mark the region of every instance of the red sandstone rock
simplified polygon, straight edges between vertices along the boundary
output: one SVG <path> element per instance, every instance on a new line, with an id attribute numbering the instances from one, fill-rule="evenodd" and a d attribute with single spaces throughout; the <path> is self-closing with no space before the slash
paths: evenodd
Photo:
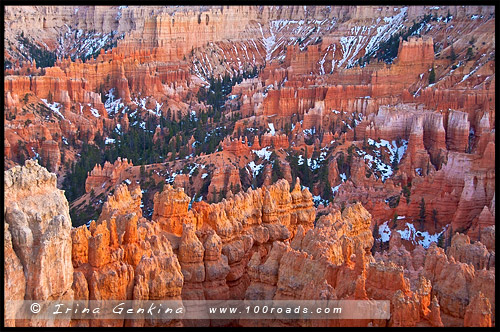
<path id="1" fill-rule="evenodd" d="M 123 160 L 119 157 L 113 164 L 105 162 L 103 167 L 96 165 L 92 171 L 88 175 L 85 185 L 86 193 L 90 192 L 94 188 L 99 188 L 105 185 L 107 186 L 117 184 L 120 178 L 121 172 L 134 165 L 125 158 Z"/>
<path id="2" fill-rule="evenodd" d="M 480 241 L 486 246 L 488 250 L 495 250 L 495 225 L 492 225 L 481 230 Z"/>
<path id="3" fill-rule="evenodd" d="M 419 319 L 419 312 L 418 301 L 414 295 L 413 296 L 404 294 L 401 290 L 397 290 L 391 300 L 391 320 L 388 326 L 395 327 L 400 327 L 404 326 L 415 327 Z"/>
<path id="4" fill-rule="evenodd" d="M 101 214 L 99 217 L 98 222 L 104 220 L 110 221 L 111 219 L 116 218 L 120 215 L 124 215 L 130 213 L 135 213 L 138 217 L 142 217 L 142 210 L 140 207 L 141 203 L 142 193 L 140 187 L 136 187 L 136 189 L 130 192 L 125 184 L 120 184 L 122 185 L 117 186 L 113 195 L 109 197 L 107 201 L 104 203 Z"/>
<path id="5" fill-rule="evenodd" d="M 231 165 L 229 165 L 224 168 L 215 170 L 208 188 L 208 193 L 211 201 L 218 201 L 221 196 L 223 197 L 222 193 L 227 192 L 233 188 L 241 188 L 241 184 L 238 169 Z"/>
<path id="6" fill-rule="evenodd" d="M 41 150 L 41 156 L 42 160 L 45 165 L 50 165 L 49 170 L 52 171 L 57 170 L 61 162 L 61 158 L 58 143 L 52 140 L 47 140 L 42 143 Z"/>
<path id="7" fill-rule="evenodd" d="M 9 230 L 9 224 L 4 223 L 5 232 L 4 235 L 4 253 L 5 257 L 4 270 L 4 286 L 6 291 L 4 301 L 5 312 L 4 317 L 5 326 L 15 327 L 15 321 L 16 313 L 20 308 L 21 306 L 7 305 L 6 301 L 17 300 L 23 300 L 25 295 L 25 289 L 26 281 L 23 269 L 23 266 L 13 249 L 11 234 Z M 7 317 L 12 317 L 8 319 Z"/>
<path id="8" fill-rule="evenodd" d="M 154 211 L 152 219 L 158 222 L 165 231 L 178 235 L 182 235 L 182 224 L 188 221 L 188 205 L 190 201 L 189 197 L 184 192 L 182 188 L 173 189 L 171 185 L 165 185 L 161 193 L 156 193 L 154 197 Z"/>
<path id="9" fill-rule="evenodd" d="M 476 270 L 480 270 L 484 268 L 489 268 L 490 254 L 486 248 L 482 243 L 478 242 L 471 244 L 468 236 L 463 234 L 456 233 L 453 237 L 451 242 L 451 246 L 447 250 L 447 256 L 450 257 L 450 256 L 455 258 L 455 260 L 473 265 Z"/>
<path id="10" fill-rule="evenodd" d="M 429 306 L 430 312 L 428 318 L 428 319 L 430 323 L 433 327 L 442 327 L 444 326 L 441 319 L 440 312 L 440 307 L 437 298 L 434 296 L 431 303 L 430 308 Z"/>
<path id="11" fill-rule="evenodd" d="M 56 188 L 56 176 L 40 166 L 35 162 L 28 160 L 23 168 L 18 166 L 5 172 L 5 217 L 12 235 L 12 245 L 15 251 L 20 255 L 19 259 L 27 275 L 37 276 L 26 280 L 26 299 L 37 299 L 41 300 L 62 298 L 71 292 L 71 287 L 73 275 L 73 267 L 71 263 L 71 226 L 68 203 L 62 191 Z"/>
<path id="12" fill-rule="evenodd" d="M 487 298 L 480 292 L 475 296 L 473 297 L 466 310 L 464 320 L 464 326 L 469 327 L 475 326 L 476 327 L 491 327 L 491 307 L 489 302 Z"/>

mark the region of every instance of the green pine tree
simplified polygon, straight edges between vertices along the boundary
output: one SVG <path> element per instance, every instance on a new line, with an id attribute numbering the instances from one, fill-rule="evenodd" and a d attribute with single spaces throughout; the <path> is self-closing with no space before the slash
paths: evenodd
<path id="1" fill-rule="evenodd" d="M 437 214 L 437 210 L 434 208 L 432 211 L 432 217 L 431 217 L 433 221 L 434 225 L 434 228 L 437 229 L 437 221 L 438 223 Z"/>
<path id="2" fill-rule="evenodd" d="M 425 205 L 425 201 L 423 197 L 422 198 L 420 204 L 419 218 L 418 220 L 420 224 L 420 230 L 422 231 L 424 230 L 425 216 L 426 212 Z"/>
<path id="3" fill-rule="evenodd" d="M 434 66 L 433 66 L 430 72 L 429 79 L 429 84 L 431 84 L 435 83 L 436 79 L 436 75 L 435 73 Z"/>
<path id="4" fill-rule="evenodd" d="M 437 246 L 441 248 L 445 249 L 444 233 L 442 233 L 438 238 L 437 242 Z"/>
<path id="5" fill-rule="evenodd" d="M 398 214 L 395 211 L 392 221 L 392 227 L 390 228 L 395 229 L 397 226 Z"/>
<path id="6" fill-rule="evenodd" d="M 450 58 L 452 62 L 456 60 L 457 56 L 454 50 L 453 43 L 450 48 Z"/>
<path id="7" fill-rule="evenodd" d="M 466 58 L 467 56 L 467 60 L 471 60 L 473 56 L 474 56 L 472 47 L 470 47 L 467 49 Z"/>

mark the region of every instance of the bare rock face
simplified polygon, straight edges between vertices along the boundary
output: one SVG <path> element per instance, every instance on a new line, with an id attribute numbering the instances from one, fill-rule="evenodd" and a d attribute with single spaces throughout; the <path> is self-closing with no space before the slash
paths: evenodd
<path id="1" fill-rule="evenodd" d="M 473 265 L 476 270 L 480 270 L 484 268 L 489 269 L 490 267 L 491 255 L 488 251 L 486 247 L 480 242 L 476 242 L 472 245 L 470 242 L 469 236 L 462 234 L 456 233 L 453 237 L 451 242 L 451 246 L 447 250 L 447 255 L 455 258 L 455 260 Z"/>
<path id="2" fill-rule="evenodd" d="M 192 224 L 182 224 L 183 230 L 181 240 L 179 247 L 179 252 L 178 256 L 184 278 L 185 284 L 183 288 L 183 298 L 187 299 L 196 300 L 204 299 L 204 295 L 201 283 L 205 280 L 205 268 L 203 263 L 204 253 L 204 249 L 203 245 L 196 235 Z"/>
<path id="3" fill-rule="evenodd" d="M 177 188 L 175 189 L 168 184 L 164 186 L 163 191 L 155 194 L 154 199 L 154 211 L 152 219 L 160 224 L 163 230 L 179 236 L 182 234 L 182 224 L 186 221 L 188 214 L 188 207 L 190 199 L 184 192 L 183 188 Z"/>
<path id="4" fill-rule="evenodd" d="M 49 169 L 49 171 L 56 171 L 61 163 L 61 156 L 59 146 L 57 142 L 53 140 L 44 140 L 41 146 L 41 157 L 44 165 L 46 165 Z"/>
<path id="5" fill-rule="evenodd" d="M 244 138 L 244 140 L 240 137 L 236 139 L 232 139 L 228 137 L 226 137 L 222 142 L 222 149 L 225 151 L 232 153 L 237 156 L 245 155 L 249 155 L 250 153 L 250 147 L 247 143 L 248 143 L 248 139 Z M 251 147 L 254 149 L 256 148 Z"/>
<path id="6" fill-rule="evenodd" d="M 439 248 L 433 242 L 427 251 L 423 271 L 423 275 L 432 282 L 433 292 L 437 296 L 442 312 L 457 318 L 463 318 L 464 316 L 466 307 L 472 294 L 470 286 L 474 284 L 475 276 L 475 271 L 473 266 L 465 263 L 458 262 L 452 257 L 448 258 L 443 249 Z"/>
<path id="7" fill-rule="evenodd" d="M 449 146 L 450 150 L 465 152 L 468 142 L 469 131 L 469 127 L 468 114 L 463 112 L 455 111 L 451 111 L 448 117 L 448 121 L 447 142 Z"/>
<path id="8" fill-rule="evenodd" d="M 430 312 L 427 318 L 430 323 L 433 327 L 443 327 L 444 325 L 442 322 L 440 312 L 440 308 L 439 303 L 436 297 L 434 296 L 432 300 L 431 304 L 429 308 Z"/>
<path id="9" fill-rule="evenodd" d="M 132 299 L 136 300 L 180 300 L 183 283 L 183 276 L 179 262 L 171 247 L 169 240 L 165 236 L 150 235 L 147 240 L 151 247 L 152 252 L 150 257 L 143 255 L 135 270 L 135 276 Z M 131 326 L 183 326 L 178 320 L 171 320 L 167 321 L 161 320 L 133 320 Z"/>
<path id="10" fill-rule="evenodd" d="M 226 279 L 232 299 L 241 299 L 245 296 L 245 292 L 250 283 L 250 279 L 246 267 L 255 251 L 263 253 L 268 253 L 274 241 L 284 241 L 290 238 L 300 225 L 304 229 L 312 228 L 315 215 L 315 211 L 310 192 L 306 189 L 301 190 L 299 182 L 291 193 L 288 181 L 283 179 L 268 187 L 254 190 L 250 189 L 246 192 L 239 192 L 230 199 L 223 199 L 220 203 L 208 205 L 202 202 L 193 204 L 192 215 L 188 214 L 189 219 L 201 232 L 206 228 L 213 229 L 222 242 L 222 255 L 226 257 L 230 269 Z"/>
<path id="11" fill-rule="evenodd" d="M 241 188 L 241 183 L 238 169 L 232 165 L 229 165 L 223 168 L 215 170 L 208 188 L 208 194 L 211 201 L 220 201 L 219 197 L 225 192 L 234 191 L 237 189 Z"/>
<path id="12" fill-rule="evenodd" d="M 209 230 L 203 244 L 204 248 L 205 281 L 203 283 L 205 299 L 210 300 L 224 300 L 229 299 L 229 288 L 226 283 L 226 277 L 230 270 L 227 257 L 222 254 L 222 242 L 219 236 L 213 230 Z"/>
<path id="13" fill-rule="evenodd" d="M 494 269 L 487 270 L 483 269 L 475 272 L 475 276 L 470 287 L 470 298 L 476 295 L 480 292 L 488 299 L 491 306 L 492 313 L 491 318 L 492 324 L 496 323 L 495 322 L 495 307 L 496 303 L 495 280 L 495 276 Z"/>
<path id="14" fill-rule="evenodd" d="M 62 191 L 56 188 L 56 176 L 50 173 L 36 162 L 28 161 L 24 167 L 17 166 L 5 172 L 5 218 L 12 236 L 12 246 L 23 266 L 26 275 L 35 276 L 27 279 L 26 292 L 26 299 L 57 299 L 65 296 L 71 289 L 73 274 L 73 267 L 71 263 L 71 254 L 72 246 L 70 236 L 71 225 L 68 203 Z"/>
<path id="15" fill-rule="evenodd" d="M 178 256 L 184 281 L 182 288 L 182 300 L 228 300 L 230 296 L 226 278 L 230 271 L 230 267 L 228 263 L 228 258 L 222 254 L 222 242 L 219 236 L 212 230 L 202 231 L 195 233 L 193 224 L 183 224 L 183 232 L 179 246 Z M 211 322 L 203 320 L 184 320 L 184 326 L 209 326 Z"/>
<path id="16" fill-rule="evenodd" d="M 404 294 L 401 290 L 397 290 L 391 300 L 391 320 L 389 326 L 394 327 L 400 327 L 405 326 L 414 327 L 420 319 L 419 314 L 419 305 L 415 295 L 414 294 L 408 295 Z"/>
<path id="17" fill-rule="evenodd" d="M 80 227 L 71 229 L 72 247 L 72 260 L 74 269 L 83 264 L 88 263 L 89 239 L 91 236 L 91 234 L 87 227 Z"/>
<path id="18" fill-rule="evenodd" d="M 270 252 L 265 261 L 261 263 L 260 252 L 255 252 L 248 264 L 248 272 L 250 277 L 251 283 L 247 289 L 245 295 L 245 299 L 254 300 L 266 300 L 273 299 L 276 291 L 278 279 L 278 273 L 281 259 L 285 253 L 291 249 L 281 242 L 275 241 Z"/>
<path id="19" fill-rule="evenodd" d="M 375 262 L 369 263 L 367 270 L 366 287 L 367 293 L 370 298 L 377 299 L 390 299 L 396 291 L 401 290 L 405 294 L 410 294 L 410 287 L 409 280 L 404 277 L 403 268 L 391 262 L 387 263 L 377 261 Z"/>
<path id="20" fill-rule="evenodd" d="M 63 299 L 72 299 L 73 267 L 71 260 L 72 244 L 70 235 L 71 229 L 71 223 L 68 203 L 62 191 L 56 188 L 56 176 L 42 167 L 35 161 L 27 160 L 25 166 L 17 166 L 5 172 L 4 188 L 5 192 L 5 220 L 8 225 L 6 234 L 7 258 L 5 265 L 5 270 L 8 275 L 7 281 L 16 279 L 20 284 L 12 288 L 13 294 L 10 288 L 6 288 L 6 298 L 19 297 L 23 294 L 24 299 L 42 300 Z M 19 262 L 22 266 L 24 278 L 19 275 L 20 268 Z M 24 292 L 20 291 L 17 287 L 25 288 Z"/>
<path id="21" fill-rule="evenodd" d="M 73 284 L 74 292 L 84 299 L 95 300 L 108 300 L 113 299 L 136 300 L 180 299 L 183 283 L 183 277 L 177 256 L 173 252 L 167 233 L 162 230 L 159 223 L 153 223 L 142 218 L 137 210 L 140 204 L 140 188 L 130 193 L 127 186 L 119 186 L 113 195 L 109 197 L 102 214 L 97 222 L 92 221 L 89 227 L 83 226 L 73 229 L 72 233 L 73 249 L 73 263 L 76 269 L 75 277 L 78 273 L 78 281 Z M 180 326 L 180 321 L 133 320 L 129 321 L 117 320 L 88 320 L 89 326 L 122 326 L 126 325 L 141 326 Z M 84 321 L 76 324 L 86 324 Z"/>
<path id="22" fill-rule="evenodd" d="M 488 299 L 480 292 L 475 296 L 473 297 L 466 310 L 464 320 L 464 327 L 492 327 L 491 318 L 491 312 L 492 314 L 491 306 Z"/>
<path id="23" fill-rule="evenodd" d="M 329 279 L 329 275 L 333 275 L 333 265 L 329 263 L 324 259 L 315 259 L 306 253 L 292 250 L 283 254 L 278 272 L 277 285 L 276 293 L 274 299 L 286 300 L 287 299 L 307 299 L 307 294 L 311 289 L 312 285 L 321 285 L 324 281 Z"/>
<path id="24" fill-rule="evenodd" d="M 399 65 L 421 63 L 424 67 L 429 65 L 433 63 L 434 59 L 434 55 L 433 42 L 432 38 L 427 38 L 423 39 L 417 38 L 411 38 L 407 41 L 402 41 L 399 46 L 397 62 Z"/>
<path id="25" fill-rule="evenodd" d="M 313 227 L 315 215 L 311 194 L 298 183 L 291 192 L 287 180 L 281 180 L 271 186 L 238 194 L 217 204 L 196 203 L 188 212 L 189 196 L 167 185 L 164 191 L 156 196 L 156 208 L 161 211 L 159 202 L 173 202 L 183 207 L 164 212 L 164 223 L 143 219 L 140 210 L 140 187 L 129 193 L 127 186 L 119 186 L 105 204 L 100 218 L 88 226 L 63 229 L 66 210 L 60 201 L 62 193 L 55 188 L 55 178 L 34 162 L 28 162 L 26 167 L 6 171 L 7 191 L 5 249 L 6 255 L 5 272 L 6 283 L 12 285 L 6 299 L 27 298 L 30 291 L 32 298 L 76 298 L 85 300 L 132 299 L 215 300 L 238 299 L 374 299 L 391 301 L 391 319 L 386 323 L 390 326 L 419 326 L 424 321 L 433 326 L 442 326 L 441 314 L 470 324 L 475 320 L 484 326 L 494 324 L 494 253 L 479 242 L 471 244 L 467 235 L 459 234 L 454 235 L 447 254 L 433 243 L 427 250 L 419 246 L 409 253 L 404 247 L 395 245 L 387 252 L 372 257 L 370 251 L 374 242 L 370 228 L 372 220 L 370 213 L 359 203 L 346 207 L 342 213 L 336 212 L 321 216 Z M 72 321 L 71 326 L 208 326 L 215 323 L 208 321 L 156 321 L 147 319 L 138 321 L 106 320 Z M 52 278 L 46 261 L 52 262 L 48 254 L 60 257 L 63 248 L 67 261 L 59 259 L 59 271 L 71 270 L 70 281 L 63 290 L 61 280 Z M 51 197 L 52 215 L 62 206 L 61 214 L 50 218 L 44 232 L 31 224 L 45 205 L 39 205 L 47 197 Z M 313 324 L 341 326 L 380 324 L 364 320 L 355 322 L 341 321 L 336 322 L 320 321 Z M 182 228 L 180 237 L 164 226 L 173 222 Z M 42 239 L 50 239 L 58 247 L 50 246 L 47 240 L 36 245 L 37 232 L 42 233 Z M 39 276 L 28 280 L 25 271 L 30 271 Z M 40 268 L 33 264 L 33 259 L 41 259 Z M 46 213 L 38 217 L 45 221 L 51 214 Z M 270 325 L 280 326 L 284 322 L 272 321 Z M 21 210 L 19 201 L 31 210 Z M 51 233 L 51 227 L 57 227 L 58 234 Z M 7 308 L 13 313 L 18 308 Z M 62 261 L 70 266 L 60 266 Z"/>
<path id="26" fill-rule="evenodd" d="M 130 192 L 126 184 L 122 184 L 117 186 L 113 195 L 109 197 L 107 201 L 104 203 L 101 214 L 98 219 L 98 222 L 105 220 L 110 220 L 124 214 L 133 213 L 138 217 L 142 217 L 142 210 L 140 206 L 141 204 L 142 192 L 138 186 L 134 191 Z"/>
<path id="27" fill-rule="evenodd" d="M 488 250 L 495 250 L 495 225 L 492 225 L 481 230 L 481 236 L 480 241 L 486 246 Z"/>
<path id="28" fill-rule="evenodd" d="M 293 239 L 292 246 L 300 248 L 304 251 L 318 258 L 322 256 L 326 258 L 334 264 L 339 265 L 346 261 L 350 261 L 351 254 L 358 250 L 365 252 L 371 249 L 374 240 L 370 228 L 371 216 L 363 206 L 359 203 L 346 208 L 342 214 L 339 212 L 320 217 L 316 224 L 315 228 L 310 230 L 304 235 L 298 233 L 298 237 Z"/>
<path id="29" fill-rule="evenodd" d="M 127 158 L 123 158 L 118 157 L 116 161 L 112 164 L 109 162 L 105 162 L 103 166 L 99 165 L 95 165 L 94 169 L 88 174 L 85 184 L 85 189 L 88 194 L 93 188 L 98 188 L 104 185 L 115 185 L 118 181 L 122 172 L 127 169 L 133 166 L 132 161 L 128 161 Z"/>
<path id="30" fill-rule="evenodd" d="M 12 238 L 9 229 L 9 224 L 4 223 L 4 256 L 5 260 L 4 267 L 4 286 L 5 294 L 4 301 L 17 300 L 24 300 L 26 280 L 25 277 L 23 267 L 20 260 L 13 249 L 12 244 Z M 5 313 L 5 317 L 15 317 L 15 314 L 19 307 L 9 306 L 4 302 Z M 5 327 L 15 327 L 15 320 L 11 319 L 5 319 Z"/>
<path id="31" fill-rule="evenodd" d="M 163 236 L 152 235 L 149 239 L 151 245 L 152 253 L 150 257 L 144 255 L 137 266 L 135 272 L 134 299 L 175 299 L 180 297 L 183 282 L 183 278 L 180 265 L 176 257 L 173 252 L 169 241 Z"/>

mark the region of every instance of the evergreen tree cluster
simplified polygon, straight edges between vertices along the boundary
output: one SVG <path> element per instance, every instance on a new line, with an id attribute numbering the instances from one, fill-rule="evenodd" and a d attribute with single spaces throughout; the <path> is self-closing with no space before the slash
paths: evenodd
<path id="1" fill-rule="evenodd" d="M 319 167 L 312 170 L 307 164 L 307 160 L 303 157 L 303 161 L 301 165 L 298 164 L 299 158 L 298 154 L 289 150 L 286 159 L 290 165 L 292 180 L 291 188 L 293 189 L 295 185 L 295 181 L 297 177 L 299 178 L 302 186 L 312 188 L 314 184 L 320 183 L 319 184 L 322 190 L 321 193 L 321 198 L 329 202 L 333 201 L 333 195 L 329 181 L 329 170 L 328 168 L 329 160 L 325 160 L 320 163 Z M 320 151 L 313 151 L 312 159 L 318 158 L 319 152 Z M 305 155 L 307 155 L 307 149 L 306 147 Z"/>
<path id="2" fill-rule="evenodd" d="M 138 114 L 129 114 L 130 125 L 127 132 L 115 131 L 108 133 L 108 137 L 115 140 L 113 144 L 105 144 L 105 138 L 98 133 L 94 138 L 94 144 L 88 144 L 90 137 L 90 132 L 79 132 L 78 137 L 82 142 L 80 157 L 76 162 L 69 166 L 69 171 L 63 183 L 63 187 L 68 201 L 72 202 L 85 193 L 85 181 L 88 173 L 98 164 L 102 165 L 107 161 L 113 163 L 119 157 L 126 158 L 136 165 L 144 165 L 165 162 L 170 153 L 170 160 L 183 159 L 188 155 L 188 142 L 192 135 L 197 142 L 193 146 L 195 156 L 203 152 L 207 154 L 215 152 L 219 144 L 226 136 L 231 134 L 236 118 L 232 118 L 232 121 L 221 121 L 225 101 L 233 86 L 238 83 L 244 78 L 257 75 L 257 68 L 251 72 L 246 72 L 241 76 L 231 78 L 227 75 L 220 79 L 210 79 L 211 87 L 207 90 L 201 89 L 198 94 L 199 102 L 204 101 L 211 106 L 207 112 L 201 112 L 198 118 L 191 114 L 183 115 L 179 112 L 175 113 L 168 109 L 165 116 L 147 115 L 143 118 Z M 84 210 L 73 211 L 73 216 L 80 221 L 89 219 L 92 215 Z M 154 132 L 159 125 L 162 133 L 159 140 L 153 142 Z M 76 137 L 69 137 L 68 139 L 71 145 L 75 147 Z M 206 192 L 208 188 L 209 182 L 205 181 L 203 186 Z M 141 168 L 141 175 L 146 174 L 145 169 Z M 151 187 L 157 184 L 151 183 L 144 183 Z M 280 163 L 275 163 L 278 169 Z"/>
<path id="3" fill-rule="evenodd" d="M 25 38 L 23 33 L 17 37 L 18 40 L 24 48 L 25 52 L 24 54 L 29 58 L 36 61 L 36 67 L 38 68 L 53 67 L 57 58 L 55 54 L 36 45 L 26 37 Z"/>
<path id="4" fill-rule="evenodd" d="M 429 84 L 432 84 L 436 82 L 436 76 L 435 72 L 434 67 L 432 67 L 430 72 L 429 79 Z"/>
<path id="5" fill-rule="evenodd" d="M 231 91 L 233 86 L 242 82 L 244 78 L 252 78 L 258 75 L 257 67 L 254 67 L 251 72 L 246 71 L 241 75 L 236 75 L 231 78 L 227 72 L 222 79 L 212 77 L 208 79 L 210 85 L 207 89 L 200 88 L 197 95 L 199 102 L 204 102 L 211 107 L 209 107 L 208 117 L 213 118 L 214 122 L 220 122 L 221 117 L 227 96 Z"/>

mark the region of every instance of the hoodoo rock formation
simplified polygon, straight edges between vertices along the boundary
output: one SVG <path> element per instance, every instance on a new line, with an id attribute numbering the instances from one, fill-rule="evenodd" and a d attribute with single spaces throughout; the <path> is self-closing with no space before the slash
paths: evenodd
<path id="1" fill-rule="evenodd" d="M 71 227 L 71 220 L 69 214 L 69 205 L 62 191 L 56 188 L 56 176 L 42 167 L 35 161 L 27 161 L 25 167 L 17 166 L 4 173 L 5 207 L 4 211 L 5 223 L 5 246 L 7 257 L 5 268 L 6 285 L 10 283 L 13 287 L 12 292 L 7 288 L 8 294 L 5 299 L 28 300 L 69 300 L 73 298 L 73 292 L 72 288 L 73 278 Z M 51 324 L 46 321 L 36 321 L 36 325 Z M 15 308 L 9 313 L 15 314 Z M 30 322 L 24 322 L 29 326 Z"/>
<path id="2" fill-rule="evenodd" d="M 95 165 L 94 169 L 89 173 L 86 179 L 85 186 L 85 190 L 88 194 L 92 189 L 103 187 L 101 186 L 112 186 L 118 183 L 120 178 L 121 172 L 132 166 L 133 166 L 132 161 L 128 161 L 126 157 L 122 160 L 123 159 L 119 158 L 112 164 L 105 161 L 103 168 L 99 165 Z"/>
<path id="3" fill-rule="evenodd" d="M 34 162 L 28 161 L 24 167 L 17 167 L 5 172 L 6 205 L 5 266 L 6 282 L 14 287 L 6 289 L 7 299 L 69 299 L 92 300 L 119 299 L 125 300 L 142 299 L 224 300 L 229 299 L 317 299 L 322 298 L 391 300 L 391 318 L 387 322 L 360 320 L 355 324 L 383 326 L 438 326 L 460 320 L 464 326 L 490 326 L 494 320 L 494 267 L 490 266 L 491 255 L 480 242 L 473 245 L 484 250 L 486 254 L 468 248 L 470 241 L 466 235 L 456 233 L 447 254 L 433 243 L 428 250 L 417 247 L 411 255 L 402 247 L 393 247 L 388 254 L 372 256 L 371 249 L 374 243 L 371 214 L 359 203 L 321 217 L 313 224 L 315 216 L 311 195 L 306 189 L 300 190 L 299 179 L 291 192 L 287 181 L 283 180 L 267 188 L 238 193 L 233 199 L 210 205 L 201 202 L 188 209 L 189 197 L 167 185 L 157 199 L 158 205 L 169 206 L 178 201 L 187 206 L 175 208 L 176 215 L 166 211 L 156 214 L 152 221 L 145 219 L 137 208 L 141 198 L 140 190 L 130 193 L 125 185 L 119 186 L 108 200 L 98 221 L 76 228 L 70 229 L 67 202 L 55 185 L 56 177 Z M 71 321 L 73 326 L 124 326 L 124 320 Z M 170 326 L 209 326 L 211 321 L 179 320 L 170 322 Z M 352 322 L 340 320 L 324 320 L 328 326 L 352 326 Z M 156 326 L 160 321 L 142 320 L 133 322 L 133 326 Z M 282 326 L 281 321 L 269 321 L 272 326 Z M 9 325 L 20 325 L 18 321 L 8 320 Z M 10 316 L 17 308 L 7 307 Z M 248 325 L 250 320 L 240 320 L 241 325 Z M 184 218 L 178 217 L 184 208 Z"/>

